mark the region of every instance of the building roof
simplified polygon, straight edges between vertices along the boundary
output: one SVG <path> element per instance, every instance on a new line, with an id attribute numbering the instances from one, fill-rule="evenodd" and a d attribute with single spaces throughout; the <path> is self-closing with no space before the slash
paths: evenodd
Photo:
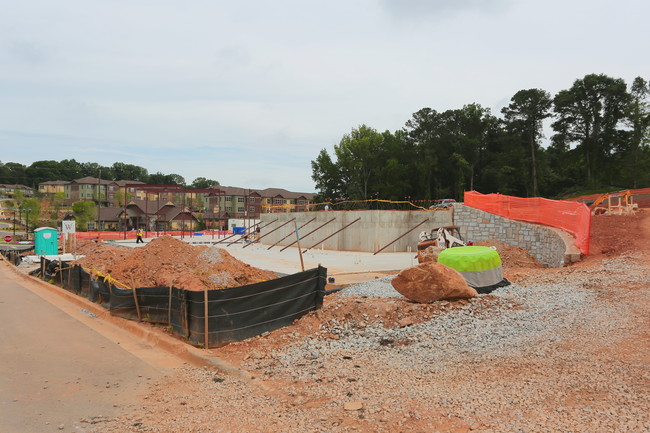
<path id="1" fill-rule="evenodd" d="M 106 185 L 114 182 L 112 181 L 106 180 L 88 176 L 82 178 L 76 179 L 69 183 L 86 184 L 99 184 Z"/>
<path id="2" fill-rule="evenodd" d="M 112 181 L 119 186 L 123 187 L 127 185 L 127 184 L 131 184 L 146 185 L 145 182 L 138 181 L 124 180 L 123 180 Z"/>
<path id="3" fill-rule="evenodd" d="M 124 212 L 124 208 L 110 207 L 99 207 L 99 220 L 104 221 L 118 221 L 120 216 Z"/>
<path id="4" fill-rule="evenodd" d="M 39 185 L 65 185 L 71 183 L 70 181 L 54 180 L 56 181 L 48 181 L 39 183 Z"/>
<path id="5" fill-rule="evenodd" d="M 32 190 L 32 188 L 21 184 L 0 184 L 0 187 L 4 188 L 21 189 L 28 190 Z"/>
<path id="6" fill-rule="evenodd" d="M 252 189 L 238 187 L 226 186 L 222 186 L 220 185 L 215 187 L 222 191 L 227 195 L 240 196 L 246 196 L 255 195 L 260 196 L 259 191 Z"/>
<path id="7" fill-rule="evenodd" d="M 312 193 L 292 192 L 284 189 L 278 188 L 268 188 L 263 190 L 259 191 L 262 197 L 267 198 L 280 197 L 290 199 L 294 199 L 305 198 L 311 201 L 316 194 Z"/>

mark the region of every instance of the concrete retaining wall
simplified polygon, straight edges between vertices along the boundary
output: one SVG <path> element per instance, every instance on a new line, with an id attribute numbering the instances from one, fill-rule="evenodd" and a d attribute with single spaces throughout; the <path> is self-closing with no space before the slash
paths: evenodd
<path id="1" fill-rule="evenodd" d="M 570 260 L 568 251 L 570 247 L 564 237 L 553 228 L 516 221 L 512 220 L 463 205 L 457 204 L 454 208 L 454 217 L 455 225 L 460 226 L 462 235 L 465 240 L 480 241 L 491 239 L 496 239 L 511 245 L 523 248 L 541 263 L 551 267 L 562 267 Z"/>
<path id="2" fill-rule="evenodd" d="M 298 213 L 285 213 L 265 214 L 261 216 L 261 225 L 263 226 L 274 220 L 279 220 L 261 230 L 262 236 L 295 217 L 296 221 L 290 223 L 261 239 L 262 244 L 271 245 L 288 235 L 284 241 L 280 242 L 277 246 L 286 246 L 296 241 L 295 226 L 300 227 L 312 218 L 317 218 L 300 230 L 300 244 L 303 249 L 317 245 L 313 248 L 323 248 L 329 250 L 374 252 L 385 246 L 405 233 L 410 229 L 423 221 L 427 221 L 384 250 L 388 252 L 397 252 L 416 251 L 420 231 L 429 231 L 435 227 L 452 225 L 452 210 L 422 211 L 399 211 L 369 210 L 367 211 L 329 211 Z M 334 220 L 312 234 L 306 234 L 332 219 Z M 333 234 L 358 218 L 361 219 L 337 234 Z M 322 240 L 332 234 L 331 239 Z"/>
<path id="3" fill-rule="evenodd" d="M 387 245 L 424 220 L 428 221 L 413 230 L 384 250 L 386 252 L 416 252 L 420 231 L 430 231 L 436 227 L 454 225 L 459 226 L 463 239 L 474 241 L 496 239 L 511 245 L 523 248 L 541 263 L 551 267 L 561 267 L 570 262 L 579 260 L 580 254 L 572 244 L 574 238 L 558 229 L 511 220 L 457 203 L 452 209 L 431 211 L 328 211 L 314 212 L 265 214 L 261 216 L 261 225 L 265 227 L 270 221 L 278 220 L 263 229 L 261 243 L 265 245 L 272 245 L 286 237 L 276 248 L 280 248 L 296 242 L 295 227 L 300 227 L 312 218 L 316 219 L 299 230 L 301 238 L 300 243 L 303 250 L 310 247 L 328 250 L 374 252 Z M 270 232 L 294 217 L 296 220 L 271 233 Z M 335 235 L 337 231 L 358 218 L 357 222 Z M 307 234 L 332 219 L 334 220 L 312 234 Z"/>

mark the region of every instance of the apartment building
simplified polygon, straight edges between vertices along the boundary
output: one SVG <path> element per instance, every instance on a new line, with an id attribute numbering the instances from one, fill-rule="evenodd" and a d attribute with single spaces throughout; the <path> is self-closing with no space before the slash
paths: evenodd
<path id="1" fill-rule="evenodd" d="M 21 192 L 24 197 L 32 197 L 34 193 L 33 189 L 24 185 L 18 184 L 0 184 L 0 199 L 13 199 L 16 193 L 17 192 Z"/>
<path id="2" fill-rule="evenodd" d="M 261 191 L 260 192 L 262 199 L 261 209 L 263 213 L 274 213 L 305 212 L 309 211 L 309 206 L 315 194 L 311 193 L 305 193 L 293 192 L 278 188 L 269 188 Z"/>
<path id="3" fill-rule="evenodd" d="M 65 186 L 71 182 L 69 181 L 63 181 L 57 180 L 55 181 L 51 181 L 43 182 L 38 185 L 38 189 L 40 193 L 45 194 L 49 194 L 53 195 L 59 193 L 65 193 Z"/>

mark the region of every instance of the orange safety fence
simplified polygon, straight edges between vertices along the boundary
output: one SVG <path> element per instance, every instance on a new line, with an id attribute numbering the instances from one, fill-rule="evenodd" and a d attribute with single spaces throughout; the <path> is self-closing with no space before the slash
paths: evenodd
<path id="1" fill-rule="evenodd" d="M 153 238 L 167 235 L 170 236 L 179 236 L 183 235 L 188 237 L 192 236 L 213 235 L 223 236 L 232 234 L 232 231 L 205 230 L 192 232 L 184 231 L 145 231 L 143 237 L 146 238 Z M 79 239 L 102 240 L 121 240 L 125 239 L 125 232 L 107 231 L 90 231 L 88 232 L 76 232 L 76 238 Z M 126 232 L 126 239 L 136 239 L 136 231 L 131 230 Z"/>
<path id="2" fill-rule="evenodd" d="M 464 196 L 464 204 L 487 212 L 515 220 L 537 223 L 562 229 L 572 234 L 576 238 L 574 245 L 579 248 L 582 254 L 589 255 L 589 247 L 591 224 L 591 212 L 585 204 L 571 201 L 552 200 L 538 197 L 530 198 L 523 198 L 497 194 L 482 194 L 475 191 L 465 191 Z"/>

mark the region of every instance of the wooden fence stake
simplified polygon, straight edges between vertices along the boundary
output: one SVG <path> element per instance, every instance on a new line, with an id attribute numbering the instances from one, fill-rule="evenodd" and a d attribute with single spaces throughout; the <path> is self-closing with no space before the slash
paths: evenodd
<path id="1" fill-rule="evenodd" d="M 132 290 L 136 308 L 138 319 L 140 321 L 142 321 L 140 308 L 139 306 L 139 302 L 137 297 L 137 293 L 135 285 L 133 278 L 131 279 L 132 283 Z"/>
<path id="2" fill-rule="evenodd" d="M 297 245 L 299 253 L 302 271 L 304 272 L 305 269 L 304 266 L 302 251 L 300 245 L 300 238 L 297 224 L 295 224 L 295 231 L 297 239 Z"/>

